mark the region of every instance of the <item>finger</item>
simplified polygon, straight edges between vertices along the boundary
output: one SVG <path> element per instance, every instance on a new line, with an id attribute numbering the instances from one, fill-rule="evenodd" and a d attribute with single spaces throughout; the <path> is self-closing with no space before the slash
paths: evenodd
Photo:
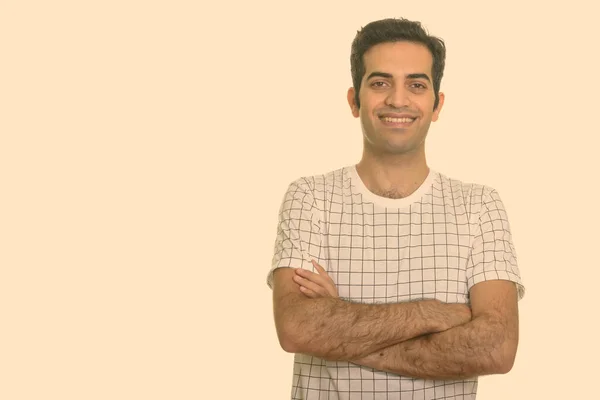
<path id="1" fill-rule="evenodd" d="M 314 273 L 310 271 L 303 270 L 298 272 L 297 270 L 298 274 L 294 276 L 299 278 L 295 283 L 305 282 L 299 279 L 305 279 L 306 282 L 311 282 L 316 286 L 310 286 L 311 289 L 324 296 L 338 297 L 337 289 L 335 285 L 331 279 L 326 279 L 320 275 Z"/>
<path id="2" fill-rule="evenodd" d="M 322 275 L 327 275 L 327 274 L 324 268 L 319 265 L 315 260 L 312 260 L 312 263 L 316 270 Z"/>
<path id="3" fill-rule="evenodd" d="M 303 286 L 300 286 L 300 289 L 303 294 L 310 298 L 317 298 L 322 297 L 313 291 Z"/>
<path id="4" fill-rule="evenodd" d="M 299 267 L 296 271 L 297 275 L 316 283 L 322 286 L 326 285 L 327 283 L 325 278 L 319 274 L 311 271 L 300 268 Z"/>
<path id="5" fill-rule="evenodd" d="M 328 290 L 327 290 L 322 286 L 315 283 L 309 280 L 297 275 L 298 276 L 294 276 L 294 279 L 295 283 L 302 287 L 304 287 L 320 295 L 321 296 L 328 296 L 329 294 Z"/>
<path id="6" fill-rule="evenodd" d="M 323 296 L 327 296 L 328 292 L 325 287 L 302 277 L 300 276 L 295 276 L 294 279 L 295 283 L 306 288 L 311 290 L 314 292 Z"/>
<path id="7" fill-rule="evenodd" d="M 318 273 L 333 283 L 333 281 L 325 269 L 316 262 L 317 261 L 312 260 L 313 266 L 317 269 Z"/>
<path id="8" fill-rule="evenodd" d="M 329 277 L 324 269 L 319 265 L 324 274 L 314 272 L 300 268 L 297 268 L 296 271 L 297 275 L 301 276 L 315 283 L 321 287 L 325 289 L 326 293 L 322 295 L 328 295 L 333 297 L 337 297 L 339 296 L 336 285 L 333 280 Z M 314 260 L 311 260 L 312 263 L 318 265 Z M 320 290 L 319 293 L 323 293 Z"/>
<path id="9" fill-rule="evenodd" d="M 322 267 L 314 260 L 311 260 L 314 266 L 322 277 L 326 279 L 328 282 L 324 284 L 329 294 L 336 297 L 338 296 L 337 289 L 333 280 L 327 273 L 327 271 Z"/>

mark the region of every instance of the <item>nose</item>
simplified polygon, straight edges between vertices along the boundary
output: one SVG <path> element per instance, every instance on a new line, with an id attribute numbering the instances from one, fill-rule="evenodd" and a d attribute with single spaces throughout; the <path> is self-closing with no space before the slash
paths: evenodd
<path id="1" fill-rule="evenodd" d="M 391 107 L 398 108 L 407 107 L 410 103 L 410 93 L 405 87 L 401 86 L 395 86 L 390 90 L 388 95 L 386 99 L 386 105 Z"/>

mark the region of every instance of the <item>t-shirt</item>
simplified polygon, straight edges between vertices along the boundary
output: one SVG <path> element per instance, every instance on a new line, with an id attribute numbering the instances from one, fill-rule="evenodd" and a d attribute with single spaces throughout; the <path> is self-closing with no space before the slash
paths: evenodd
<path id="1" fill-rule="evenodd" d="M 469 303 L 469 291 L 473 285 L 486 280 L 510 280 L 517 285 L 519 300 L 524 293 L 506 211 L 498 192 L 489 186 L 462 182 L 430 169 L 427 177 L 417 190 L 405 198 L 392 199 L 379 196 L 367 190 L 353 164 L 324 174 L 299 178 L 289 185 L 281 205 L 271 269 L 266 282 L 272 288 L 274 269 L 283 267 L 302 268 L 315 272 L 311 259 L 322 265 L 336 285 L 340 297 L 353 302 L 368 303 L 393 303 L 431 299 L 449 303 Z M 477 379 L 455 380 L 431 380 L 406 377 L 342 361 L 330 361 L 304 354 L 294 354 L 292 399 L 344 400 L 383 399 L 476 399 Z"/>

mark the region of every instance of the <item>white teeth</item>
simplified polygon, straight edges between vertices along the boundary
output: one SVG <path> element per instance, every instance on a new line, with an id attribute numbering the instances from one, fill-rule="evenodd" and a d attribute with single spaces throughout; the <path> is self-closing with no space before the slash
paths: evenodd
<path id="1" fill-rule="evenodd" d="M 382 117 L 381 119 L 386 122 L 395 123 L 408 123 L 413 121 L 415 119 L 411 118 L 400 118 L 386 117 Z"/>

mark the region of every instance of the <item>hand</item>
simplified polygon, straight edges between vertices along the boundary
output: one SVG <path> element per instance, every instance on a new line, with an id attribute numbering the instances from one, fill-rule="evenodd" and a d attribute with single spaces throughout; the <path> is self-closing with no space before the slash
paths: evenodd
<path id="1" fill-rule="evenodd" d="M 338 297 L 338 291 L 332 279 L 328 275 L 324 268 L 319 265 L 316 261 L 310 260 L 319 274 L 300 268 L 295 269 L 294 281 L 300 286 L 300 290 L 308 297 L 312 298 L 329 297 Z"/>

